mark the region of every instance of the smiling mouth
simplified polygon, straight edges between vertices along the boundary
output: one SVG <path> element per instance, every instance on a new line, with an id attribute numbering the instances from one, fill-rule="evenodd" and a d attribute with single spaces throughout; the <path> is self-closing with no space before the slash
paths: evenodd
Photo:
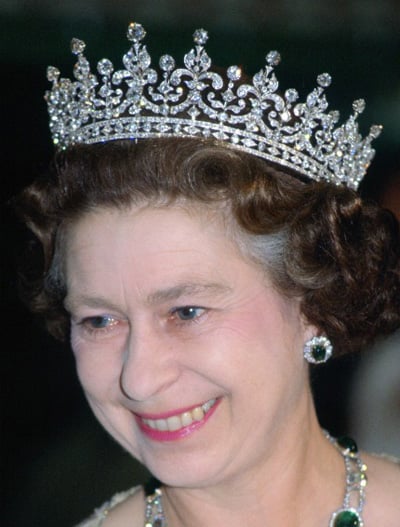
<path id="1" fill-rule="evenodd" d="M 211 399 L 205 403 L 190 410 L 185 411 L 179 414 L 170 416 L 165 418 L 155 419 L 140 417 L 139 418 L 142 424 L 149 429 L 160 432 L 177 432 L 185 429 L 192 428 L 192 425 L 202 422 L 213 407 L 214 407 L 218 399 Z"/>

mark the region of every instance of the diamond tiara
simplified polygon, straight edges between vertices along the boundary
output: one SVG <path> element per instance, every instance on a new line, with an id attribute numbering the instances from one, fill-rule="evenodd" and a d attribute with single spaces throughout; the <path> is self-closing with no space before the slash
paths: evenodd
<path id="1" fill-rule="evenodd" d="M 228 68 L 224 77 L 212 69 L 212 63 L 204 47 L 208 39 L 208 33 L 202 29 L 196 30 L 193 36 L 195 46 L 184 57 L 184 67 L 177 67 L 173 56 L 163 55 L 159 61 L 159 72 L 151 67 L 151 57 L 142 41 L 147 33 L 141 24 L 131 23 L 126 34 L 132 46 L 122 58 L 125 69 L 115 70 L 111 60 L 103 59 L 97 63 L 97 74 L 92 73 L 89 62 L 83 54 L 86 44 L 77 38 L 71 41 L 72 53 L 78 58 L 74 68 L 74 81 L 60 77 L 59 69 L 51 66 L 47 68 L 47 77 L 53 86 L 46 93 L 52 138 L 56 147 L 62 149 L 74 144 L 89 144 L 121 139 L 141 139 L 159 137 L 196 137 L 209 138 L 226 143 L 229 147 L 247 152 L 293 170 L 315 180 L 323 180 L 357 189 L 375 153 L 370 143 L 381 133 L 381 126 L 373 125 L 365 138 L 359 133 L 357 119 L 365 107 L 365 101 L 360 99 L 353 102 L 353 113 L 346 122 L 335 127 L 339 120 L 339 111 L 329 111 L 324 91 L 331 83 L 331 76 L 325 72 L 317 77 L 317 86 L 301 103 L 296 89 L 288 89 L 282 95 L 278 90 L 279 85 L 273 69 L 280 61 L 280 54 L 275 50 L 268 53 L 265 67 L 253 76 L 251 84 L 243 81 L 241 68 L 235 65 Z"/>

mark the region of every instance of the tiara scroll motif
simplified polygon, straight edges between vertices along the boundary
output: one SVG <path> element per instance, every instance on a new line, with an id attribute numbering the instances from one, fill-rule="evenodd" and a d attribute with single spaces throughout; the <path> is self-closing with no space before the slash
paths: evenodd
<path id="1" fill-rule="evenodd" d="M 241 67 L 231 65 L 226 71 L 226 78 L 212 70 L 212 63 L 204 47 L 208 39 L 207 31 L 200 29 L 194 32 L 195 47 L 184 56 L 184 67 L 177 67 L 173 56 L 163 55 L 159 61 L 159 73 L 151 67 L 151 57 L 142 41 L 147 33 L 139 23 L 130 23 L 127 34 L 131 47 L 123 57 L 124 69 L 115 70 L 111 60 L 103 59 L 97 63 L 97 74 L 92 73 L 89 62 L 84 55 L 85 43 L 77 39 L 72 39 L 71 48 L 77 59 L 74 69 L 74 81 L 60 77 L 59 69 L 51 66 L 47 69 L 47 78 L 53 85 L 46 95 L 50 120 L 50 128 L 55 147 L 63 149 L 73 144 L 89 144 L 121 139 L 141 139 L 157 137 L 203 137 L 225 142 L 227 146 L 247 152 L 296 171 L 315 180 L 322 179 L 356 188 L 364 175 L 375 152 L 371 146 L 371 141 L 381 133 L 381 126 L 373 125 L 364 139 L 358 131 L 357 117 L 364 111 L 365 103 L 362 99 L 354 101 L 352 114 L 346 122 L 335 128 L 339 120 L 339 111 L 329 111 L 324 91 L 331 83 L 331 76 L 325 72 L 317 77 L 317 87 L 301 103 L 296 89 L 287 89 L 282 96 L 278 91 L 279 85 L 273 69 L 280 63 L 280 54 L 274 50 L 267 54 L 265 67 L 254 75 L 251 84 L 243 83 Z"/>

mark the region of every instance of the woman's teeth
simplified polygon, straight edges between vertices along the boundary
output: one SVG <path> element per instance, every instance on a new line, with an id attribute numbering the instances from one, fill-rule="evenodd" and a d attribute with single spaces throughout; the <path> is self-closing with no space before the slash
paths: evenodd
<path id="1" fill-rule="evenodd" d="M 169 417 L 165 419 L 159 419 L 155 420 L 149 419 L 143 419 L 144 423 L 151 428 L 161 431 L 176 431 L 182 428 L 190 425 L 194 422 L 202 420 L 207 412 L 214 406 L 216 399 L 212 399 L 202 405 L 178 415 Z"/>

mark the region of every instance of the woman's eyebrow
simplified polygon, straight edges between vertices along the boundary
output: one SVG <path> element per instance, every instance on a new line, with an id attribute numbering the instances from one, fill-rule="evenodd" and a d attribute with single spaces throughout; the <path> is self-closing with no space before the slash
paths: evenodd
<path id="1" fill-rule="evenodd" d="M 222 295 L 232 292 L 232 288 L 223 283 L 187 283 L 159 289 L 147 295 L 145 302 L 148 306 L 169 301 L 174 301 L 185 295 L 203 295 L 207 294 Z M 64 308 L 69 312 L 74 312 L 78 306 L 83 306 L 95 308 L 105 308 L 118 310 L 118 306 L 111 302 L 108 298 L 96 295 L 87 294 L 68 295 L 64 301 Z"/>
<path id="2" fill-rule="evenodd" d="M 117 310 L 118 306 L 105 297 L 95 295 L 85 294 L 80 294 L 76 295 L 67 295 L 63 303 L 64 307 L 68 312 L 72 312 L 79 306 L 83 306 L 95 308 L 105 308 L 113 310 Z"/>
<path id="3" fill-rule="evenodd" d="M 149 294 L 146 299 L 146 304 L 151 305 L 168 301 L 174 301 L 185 295 L 201 295 L 210 294 L 223 295 L 231 292 L 232 288 L 225 284 L 221 283 L 217 283 L 191 283 L 179 284 L 174 286 L 161 289 Z"/>

